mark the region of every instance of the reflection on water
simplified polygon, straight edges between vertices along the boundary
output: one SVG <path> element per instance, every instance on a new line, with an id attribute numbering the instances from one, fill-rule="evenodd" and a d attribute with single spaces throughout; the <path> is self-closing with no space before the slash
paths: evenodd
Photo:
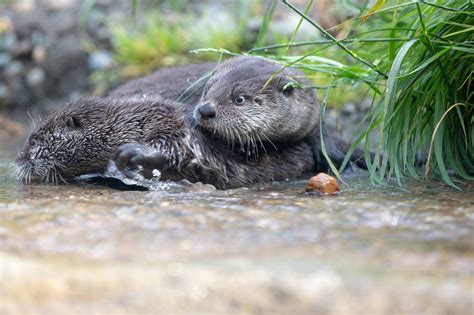
<path id="1" fill-rule="evenodd" d="M 6 298 L 0 307 L 1 314 L 48 313 L 56 314 L 75 313 L 88 314 L 112 312 L 144 313 L 159 310 L 164 313 L 272 313 L 276 312 L 346 314 L 414 314 L 466 314 L 472 311 L 473 259 L 474 188 L 472 183 L 465 185 L 463 193 L 436 183 L 406 182 L 406 191 L 396 188 L 375 188 L 370 185 L 366 173 L 362 171 L 346 174 L 347 185 L 339 195 L 324 197 L 304 194 L 304 182 L 279 183 L 224 191 L 214 190 L 205 185 L 180 186 L 175 184 L 162 191 L 119 191 L 102 186 L 87 184 L 55 186 L 38 185 L 20 186 L 6 175 L 17 148 L 2 142 L 0 154 L 0 234 L 2 294 Z"/>

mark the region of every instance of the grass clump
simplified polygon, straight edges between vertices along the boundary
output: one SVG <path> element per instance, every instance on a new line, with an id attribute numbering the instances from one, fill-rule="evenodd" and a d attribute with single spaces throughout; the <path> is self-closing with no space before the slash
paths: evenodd
<path id="1" fill-rule="evenodd" d="M 310 76 L 324 75 L 328 84 L 322 88 L 336 90 L 338 95 L 346 86 L 357 86 L 371 95 L 375 103 L 368 119 L 368 128 L 359 134 L 354 145 L 365 143 L 367 161 L 373 182 L 379 184 L 384 183 L 386 178 L 395 177 L 401 185 L 402 176 L 408 175 L 418 179 L 440 177 L 452 187 L 458 187 L 456 179 L 474 180 L 474 99 L 473 95 L 474 19 L 474 4 L 464 1 L 419 1 L 400 3 L 379 0 L 372 8 L 366 7 L 364 13 L 338 26 L 347 36 L 337 39 L 303 12 L 295 7 L 288 1 L 284 1 L 293 11 L 312 24 L 315 29 L 323 33 L 325 40 L 285 43 L 289 47 L 305 47 L 304 54 L 292 55 L 290 51 L 285 55 L 271 55 L 273 49 L 281 49 L 285 44 L 255 48 L 250 53 L 262 54 L 284 62 L 288 66 L 294 66 L 307 70 Z M 378 133 L 377 141 L 370 141 L 372 133 Z M 374 162 L 369 159 L 371 151 L 376 153 Z M 424 173 L 419 173 L 419 163 L 424 164 Z"/>

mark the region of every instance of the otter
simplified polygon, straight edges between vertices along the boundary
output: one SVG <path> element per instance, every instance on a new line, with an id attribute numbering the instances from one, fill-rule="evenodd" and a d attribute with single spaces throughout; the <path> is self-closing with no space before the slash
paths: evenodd
<path id="1" fill-rule="evenodd" d="M 211 184 L 220 189 L 234 188 L 255 183 L 275 181 L 300 177 L 310 173 L 314 166 L 310 146 L 300 144 L 288 145 L 285 150 L 277 151 L 252 159 L 238 152 L 230 151 L 226 145 L 216 142 L 191 126 L 185 111 L 179 109 L 182 105 L 157 97 L 143 100 L 132 98 L 84 98 L 67 104 L 39 124 L 26 143 L 17 160 L 19 179 L 28 182 L 35 177 L 47 182 L 66 182 L 80 175 L 104 171 L 109 161 L 114 158 L 119 169 L 141 165 L 147 178 L 152 175 L 147 170 L 158 169 L 161 173 L 160 180 L 171 180 L 186 179 Z"/>
<path id="2" fill-rule="evenodd" d="M 281 69 L 281 65 L 259 58 L 241 57 L 230 59 L 218 65 L 208 79 L 195 92 L 194 100 L 190 100 L 185 104 L 163 99 L 163 93 L 169 98 L 177 98 L 188 89 L 189 82 L 183 79 L 187 76 L 196 78 L 209 71 L 212 65 L 208 64 L 192 67 L 185 76 L 170 68 L 126 84 L 123 89 L 118 88 L 105 99 L 82 99 L 65 106 L 41 124 L 30 137 L 18 159 L 19 177 L 28 180 L 33 175 L 47 181 L 69 178 L 88 173 L 103 171 L 110 159 L 114 159 L 119 169 L 138 169 L 149 178 L 155 169 L 161 171 L 161 179 L 184 179 L 212 184 L 222 190 L 256 183 L 300 178 L 318 170 L 327 170 L 328 165 L 321 152 L 319 134 L 319 105 L 309 83 L 300 72 L 292 68 Z M 325 137 L 330 157 L 339 165 L 345 155 L 345 143 L 337 138 Z M 171 76 L 167 79 L 173 88 L 168 89 L 158 86 L 156 82 L 166 82 L 166 73 Z M 173 73 L 178 83 L 173 86 Z"/>
<path id="3" fill-rule="evenodd" d="M 311 86 L 311 82 L 305 78 L 303 73 L 291 67 L 282 69 L 282 65 L 259 57 L 246 57 L 231 58 L 219 64 L 209 63 L 161 69 L 150 75 L 127 83 L 113 90 L 109 95 L 115 97 L 125 96 L 142 97 L 164 96 L 170 99 L 180 99 L 187 93 L 187 99 L 182 100 L 185 104 L 188 115 L 195 126 L 217 142 L 227 143 L 232 148 L 238 147 L 249 155 L 265 154 L 274 149 L 283 151 L 288 143 L 305 143 L 310 144 L 318 171 L 327 171 L 329 166 L 321 148 L 319 116 L 319 102 Z M 349 147 L 338 135 L 337 131 L 323 126 L 323 135 L 328 155 L 338 168 L 342 163 Z M 356 149 L 350 159 L 360 167 L 366 168 L 362 150 Z M 169 89 L 165 88 L 167 84 L 173 86 Z"/>

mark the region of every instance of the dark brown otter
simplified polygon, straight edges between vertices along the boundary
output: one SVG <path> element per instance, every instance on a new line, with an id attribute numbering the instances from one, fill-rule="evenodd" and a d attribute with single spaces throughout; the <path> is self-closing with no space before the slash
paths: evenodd
<path id="1" fill-rule="evenodd" d="M 113 99 L 84 98 L 68 104 L 50 116 L 39 125 L 29 138 L 17 160 L 19 179 L 28 182 L 33 177 L 52 182 L 66 181 L 79 175 L 104 171 L 109 160 L 115 158 L 119 168 L 142 166 L 145 171 L 156 169 L 161 170 L 161 180 L 185 178 L 193 182 L 200 181 L 211 184 L 221 189 L 237 187 L 254 183 L 297 178 L 309 173 L 315 167 L 311 154 L 311 148 L 307 145 L 289 145 L 283 150 L 251 159 L 238 152 L 229 151 L 228 147 L 212 140 L 197 129 L 191 128 L 184 111 L 179 110 L 179 105 L 159 98 L 142 100 L 132 99 Z"/>
<path id="2" fill-rule="evenodd" d="M 68 178 L 87 173 L 103 171 L 109 159 L 114 158 L 119 169 L 138 168 L 147 176 L 155 169 L 161 170 L 161 179 L 176 179 L 185 178 L 191 181 L 201 181 L 224 189 L 260 182 L 299 178 L 319 169 L 327 170 L 326 160 L 322 157 L 319 136 L 319 106 L 309 83 L 300 72 L 290 68 L 282 69 L 280 65 L 260 58 L 243 57 L 231 59 L 219 65 L 207 82 L 196 91 L 201 95 L 197 104 L 189 100 L 187 105 L 158 98 L 164 93 L 171 98 L 177 98 L 190 85 L 184 78 L 188 76 L 196 78 L 202 75 L 201 71 L 209 72 L 210 65 L 192 66 L 185 76 L 168 69 L 130 83 L 112 93 L 116 97 L 122 95 L 121 99 L 83 99 L 70 104 L 51 116 L 37 128 L 28 141 L 18 160 L 20 178 L 28 179 L 32 174 L 44 180 Z M 337 138 L 325 137 L 329 155 L 339 165 L 344 157 L 345 144 Z M 174 87 L 169 90 L 158 85 L 159 81 L 164 85 L 166 73 L 171 74 L 167 81 Z"/>
<path id="3" fill-rule="evenodd" d="M 140 98 L 159 95 L 172 99 L 180 99 L 187 103 L 186 110 L 194 125 L 217 142 L 225 143 L 233 150 L 245 151 L 249 155 L 259 155 L 274 151 L 285 150 L 287 145 L 302 142 L 311 145 L 318 170 L 328 170 L 328 164 L 322 153 L 320 137 L 319 104 L 310 83 L 302 73 L 293 68 L 283 68 L 280 64 L 256 57 L 239 57 L 230 59 L 216 66 L 211 63 L 161 69 L 151 75 L 129 82 L 111 92 L 110 96 L 131 96 Z M 343 161 L 348 147 L 346 143 L 339 138 L 338 133 L 323 126 L 324 139 L 329 158 L 339 167 Z M 356 150 L 351 159 L 359 165 L 365 167 L 360 150 Z M 182 99 L 185 90 L 189 96 L 186 100 Z M 173 85 L 168 90 L 167 85 Z"/>

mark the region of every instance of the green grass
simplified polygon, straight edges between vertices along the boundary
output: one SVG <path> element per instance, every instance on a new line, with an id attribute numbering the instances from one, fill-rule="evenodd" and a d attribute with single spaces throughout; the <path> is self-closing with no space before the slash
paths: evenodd
<path id="1" fill-rule="evenodd" d="M 372 112 L 367 118 L 371 125 L 357 136 L 354 146 L 364 144 L 368 158 L 370 152 L 376 151 L 376 157 L 373 162 L 368 159 L 372 181 L 376 184 L 386 183 L 386 179 L 395 177 L 401 186 L 403 177 L 408 176 L 418 179 L 441 178 L 452 187 L 459 188 L 459 180 L 474 180 L 474 99 L 473 95 L 474 33 L 474 4 L 466 1 L 424 1 L 399 3 L 379 1 L 371 8 L 363 9 L 367 13 L 354 18 L 340 27 L 350 25 L 350 36 L 338 40 L 304 13 L 292 5 L 290 1 L 284 1 L 290 9 L 313 25 L 315 29 L 322 32 L 325 39 L 317 41 L 297 42 L 262 47 L 251 50 L 250 54 L 259 54 L 284 62 L 286 66 L 294 66 L 304 69 L 311 77 L 325 76 L 320 82 L 327 82 L 325 88 L 340 94 L 348 87 L 359 87 L 358 93 L 364 91 L 373 95 L 375 102 Z M 291 51 L 284 55 L 272 54 L 273 50 L 286 46 L 306 49 L 303 54 L 292 55 Z M 379 134 L 377 142 L 371 144 L 370 135 L 375 132 Z M 419 163 L 423 164 L 424 172 L 420 172 Z M 331 93 L 327 99 L 331 103 Z M 425 157 L 420 162 L 420 154 Z"/>

